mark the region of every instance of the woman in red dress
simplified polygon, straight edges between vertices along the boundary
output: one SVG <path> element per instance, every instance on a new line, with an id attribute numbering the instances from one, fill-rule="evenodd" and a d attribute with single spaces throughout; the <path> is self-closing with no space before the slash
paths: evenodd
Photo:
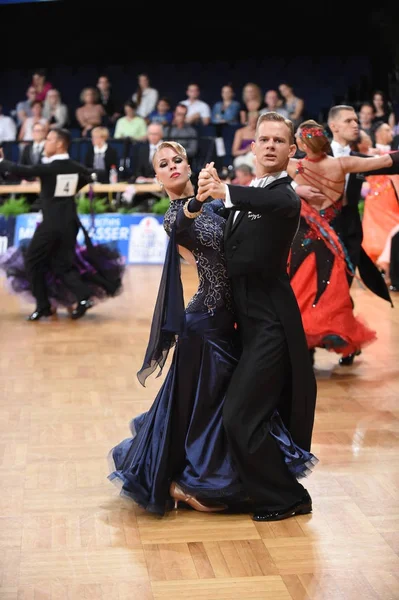
<path id="1" fill-rule="evenodd" d="M 309 184 L 319 189 L 325 197 L 323 202 L 312 205 L 302 199 L 302 205 L 300 225 L 292 246 L 289 268 L 291 283 L 300 308 L 309 349 L 313 354 L 316 347 L 324 348 L 341 355 L 340 364 L 352 364 L 354 356 L 360 353 L 362 348 L 376 339 L 376 332 L 369 328 L 359 317 L 355 316 L 348 283 L 348 274 L 354 275 L 354 270 L 345 248 L 340 240 L 340 219 L 344 196 L 346 174 L 392 167 L 393 161 L 388 155 L 374 158 L 363 158 L 355 156 L 347 156 L 336 158 L 329 156 L 330 144 L 323 127 L 312 119 L 301 124 L 296 133 L 297 145 L 305 154 L 304 159 L 290 159 L 287 169 L 289 175 L 299 184 Z"/>

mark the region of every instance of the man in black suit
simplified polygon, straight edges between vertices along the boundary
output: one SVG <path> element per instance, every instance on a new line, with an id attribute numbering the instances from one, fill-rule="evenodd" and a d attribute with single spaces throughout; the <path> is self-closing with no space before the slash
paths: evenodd
<path id="1" fill-rule="evenodd" d="M 231 451 L 247 493 L 254 505 L 254 521 L 273 521 L 311 512 L 312 504 L 309 494 L 289 470 L 278 446 L 270 432 L 270 417 L 278 410 L 295 443 L 305 450 L 310 451 L 316 399 L 316 383 L 308 351 L 299 308 L 287 274 L 287 265 L 290 248 L 299 224 L 301 201 L 292 188 L 290 179 L 285 171 L 288 161 L 296 152 L 292 122 L 274 112 L 260 115 L 252 148 L 256 158 L 256 178 L 252 186 L 227 185 L 220 181 L 215 170 L 204 169 L 200 172 L 197 200 L 204 201 L 207 197 L 220 198 L 232 209 L 226 224 L 225 241 L 227 268 L 231 281 L 243 351 L 227 392 L 224 409 L 224 423 Z"/>
<path id="2" fill-rule="evenodd" d="M 345 197 L 339 225 L 337 227 L 354 269 L 358 268 L 361 278 L 370 290 L 388 298 L 389 294 L 383 281 L 382 276 L 378 268 L 370 258 L 362 247 L 363 233 L 362 224 L 359 209 L 359 202 L 361 198 L 361 187 L 366 175 L 395 174 L 395 167 L 382 169 L 359 174 L 346 174 Z M 371 161 L 373 157 L 352 151 L 350 144 L 358 140 L 359 130 L 359 119 L 353 107 L 346 105 L 336 105 L 331 108 L 328 115 L 328 124 L 333 136 L 331 143 L 332 155 L 336 157 L 351 155 L 369 157 Z M 350 355 L 339 360 L 341 365 L 350 366 L 353 362 L 355 355 Z M 353 276 L 348 274 L 349 286 L 353 280 Z"/>
<path id="3" fill-rule="evenodd" d="M 37 303 L 35 311 L 28 317 L 28 321 L 35 321 L 52 314 L 46 286 L 46 273 L 49 267 L 76 296 L 77 306 L 72 313 L 72 319 L 80 318 L 93 304 L 87 284 L 82 280 L 74 262 L 76 239 L 80 225 L 76 209 L 75 196 L 78 191 L 92 180 L 91 173 L 86 167 L 70 159 L 68 152 L 70 141 L 69 131 L 62 129 L 52 129 L 47 136 L 45 146 L 47 163 L 29 166 L 17 164 L 4 159 L 0 150 L 0 172 L 9 172 L 22 177 L 39 177 L 41 184 L 41 192 L 40 196 L 43 219 L 41 224 L 36 229 L 27 251 L 26 260 L 26 268 L 31 280 L 33 294 Z"/>
<path id="4" fill-rule="evenodd" d="M 105 127 L 100 126 L 92 128 L 91 137 L 92 143 L 88 149 L 83 163 L 92 171 L 96 173 L 97 179 L 100 183 L 109 183 L 109 175 L 110 171 L 113 166 L 117 169 L 119 163 L 118 154 L 115 148 L 111 147 L 108 143 L 109 135 L 109 130 Z"/>

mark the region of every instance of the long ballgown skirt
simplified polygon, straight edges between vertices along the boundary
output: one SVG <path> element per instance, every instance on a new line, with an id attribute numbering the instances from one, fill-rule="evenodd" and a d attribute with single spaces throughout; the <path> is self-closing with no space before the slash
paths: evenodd
<path id="1" fill-rule="evenodd" d="M 302 199 L 301 219 L 299 228 L 292 245 L 289 268 L 291 284 L 299 305 L 309 350 L 320 347 L 344 356 L 354 353 L 376 340 L 376 333 L 367 326 L 354 312 L 347 276 L 351 266 L 345 249 L 336 231 L 335 226 L 340 214 L 341 202 L 337 204 L 319 212 Z"/>
<path id="2" fill-rule="evenodd" d="M 376 262 L 383 251 L 386 242 L 393 228 L 399 225 L 399 175 L 390 176 L 386 175 L 375 175 L 366 177 L 366 180 L 369 185 L 369 190 L 365 198 L 364 213 L 362 222 L 363 234 L 362 246 L 373 261 Z"/>
<path id="3" fill-rule="evenodd" d="M 122 290 L 122 281 L 125 270 L 125 262 L 114 244 L 83 245 L 77 244 L 75 250 L 75 265 L 83 279 L 88 285 L 92 299 L 99 301 L 120 294 Z M 0 270 L 5 274 L 7 287 L 10 292 L 21 296 L 28 301 L 34 303 L 31 285 L 25 266 L 25 256 L 30 240 L 21 240 L 20 246 L 12 246 L 0 258 Z M 50 264 L 46 276 L 46 281 L 49 299 L 53 307 L 61 306 L 69 307 L 76 303 L 76 298 L 64 284 L 62 280 L 53 272 Z"/>
<path id="4" fill-rule="evenodd" d="M 175 480 L 184 491 L 204 500 L 216 500 L 234 508 L 248 501 L 228 449 L 223 423 L 223 407 L 226 391 L 240 354 L 240 346 L 232 315 L 224 310 L 216 310 L 213 315 L 201 312 L 187 313 L 185 333 L 178 338 L 168 373 L 150 409 L 131 421 L 131 435 L 113 448 L 109 453 L 110 469 L 109 480 L 117 484 L 121 495 L 128 497 L 150 512 L 162 515 L 173 508 L 173 501 L 169 494 L 170 483 Z M 318 461 L 313 455 L 295 446 L 277 411 L 270 420 L 270 432 L 278 441 L 288 467 L 297 478 L 306 476 Z"/>

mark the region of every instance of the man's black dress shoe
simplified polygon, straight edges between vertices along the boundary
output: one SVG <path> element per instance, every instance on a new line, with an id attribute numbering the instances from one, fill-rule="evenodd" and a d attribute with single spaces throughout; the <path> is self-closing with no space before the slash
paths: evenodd
<path id="1" fill-rule="evenodd" d="M 76 308 L 72 311 L 71 316 L 71 318 L 75 320 L 80 318 L 84 315 L 86 311 L 94 305 L 93 301 L 89 299 L 87 299 L 79 302 Z"/>
<path id="2" fill-rule="evenodd" d="M 293 516 L 298 515 L 308 514 L 312 512 L 312 501 L 310 496 L 305 489 L 305 493 L 301 500 L 296 503 L 288 508 L 277 510 L 263 510 L 255 511 L 252 517 L 254 521 L 276 521 L 285 519 Z"/>
<path id="3" fill-rule="evenodd" d="M 342 366 L 351 366 L 353 363 L 355 357 L 360 355 L 361 354 L 361 350 L 359 350 L 354 353 L 350 354 L 349 355 L 345 357 L 341 357 L 339 360 L 339 364 Z"/>
<path id="4" fill-rule="evenodd" d="M 48 317 L 53 315 L 54 313 L 50 306 L 49 308 L 40 309 L 36 309 L 32 314 L 27 317 L 27 321 L 36 321 L 42 318 L 43 317 Z"/>

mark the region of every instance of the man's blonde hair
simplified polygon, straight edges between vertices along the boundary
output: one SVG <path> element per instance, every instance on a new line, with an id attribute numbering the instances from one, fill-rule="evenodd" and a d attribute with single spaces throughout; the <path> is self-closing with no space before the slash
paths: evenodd
<path id="1" fill-rule="evenodd" d="M 284 123 L 287 127 L 289 131 L 289 141 L 290 145 L 295 144 L 294 127 L 292 121 L 283 117 L 282 115 L 274 111 L 270 111 L 259 116 L 256 127 L 256 131 L 255 136 L 258 137 L 259 128 L 262 123 L 266 121 L 271 121 Z"/>

